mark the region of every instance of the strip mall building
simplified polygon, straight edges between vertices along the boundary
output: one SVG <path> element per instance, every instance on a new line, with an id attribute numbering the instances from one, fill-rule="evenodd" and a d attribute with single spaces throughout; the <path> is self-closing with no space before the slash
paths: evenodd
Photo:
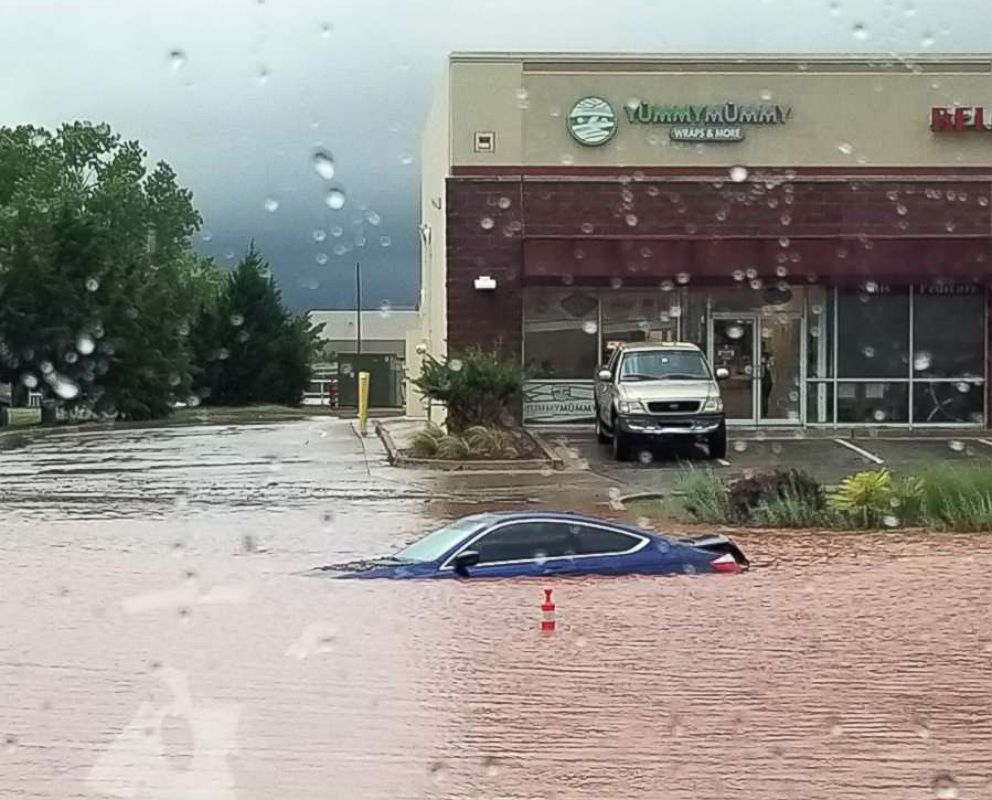
<path id="1" fill-rule="evenodd" d="M 592 420 L 592 377 L 610 341 L 693 341 L 732 376 L 722 387 L 729 420 L 744 425 L 867 426 L 985 426 L 988 419 L 988 286 L 992 273 L 992 56 L 859 60 L 844 58 L 587 56 L 536 54 L 453 55 L 426 125 L 423 148 L 421 329 L 408 341 L 408 363 L 415 364 L 417 342 L 437 354 L 498 345 L 520 357 L 531 373 L 523 409 L 526 423 Z M 412 391 L 410 413 L 424 413 Z"/>

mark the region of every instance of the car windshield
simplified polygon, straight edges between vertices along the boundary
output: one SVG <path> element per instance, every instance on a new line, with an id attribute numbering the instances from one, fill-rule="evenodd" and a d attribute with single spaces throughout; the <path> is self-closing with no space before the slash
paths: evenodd
<path id="1" fill-rule="evenodd" d="M 620 381 L 669 380 L 705 380 L 710 378 L 709 370 L 701 353 L 690 351 L 685 352 L 675 351 L 647 351 L 629 353 L 624 356 L 621 367 Z"/>
<path id="2" fill-rule="evenodd" d="M 395 559 L 407 562 L 430 562 L 436 560 L 471 533 L 480 529 L 491 519 L 491 515 L 483 515 L 470 516 L 456 521 L 442 527 L 428 534 L 395 554 Z"/>

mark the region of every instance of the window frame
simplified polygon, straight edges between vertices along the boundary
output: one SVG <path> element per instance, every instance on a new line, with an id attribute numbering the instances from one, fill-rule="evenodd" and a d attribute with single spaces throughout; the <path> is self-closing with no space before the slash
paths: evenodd
<path id="1" fill-rule="evenodd" d="M 609 525 L 588 521 L 568 521 L 557 518 L 536 516 L 526 518 L 507 520 L 496 524 L 477 533 L 457 547 L 441 565 L 439 571 L 454 571 L 454 562 L 461 553 L 471 550 L 472 546 L 483 537 L 507 527 L 528 524 L 554 524 L 566 526 L 583 526 L 589 528 L 596 528 L 613 533 L 623 534 L 636 541 L 633 546 L 625 550 L 591 554 L 580 554 L 569 556 L 549 556 L 546 561 L 572 560 L 631 555 L 644 549 L 651 540 L 649 536 Z M 477 567 L 486 567 L 532 563 L 536 562 L 536 558 L 528 558 L 480 563 Z"/>

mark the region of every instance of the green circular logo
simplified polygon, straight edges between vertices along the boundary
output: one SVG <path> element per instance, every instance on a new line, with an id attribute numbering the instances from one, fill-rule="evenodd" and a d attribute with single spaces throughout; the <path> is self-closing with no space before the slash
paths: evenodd
<path id="1" fill-rule="evenodd" d="M 618 125 L 617 117 L 613 109 L 608 102 L 601 98 L 593 96 L 581 99 L 572 107 L 567 118 L 567 129 L 571 136 L 579 143 L 586 146 L 598 146 L 607 142 L 615 135 Z"/>

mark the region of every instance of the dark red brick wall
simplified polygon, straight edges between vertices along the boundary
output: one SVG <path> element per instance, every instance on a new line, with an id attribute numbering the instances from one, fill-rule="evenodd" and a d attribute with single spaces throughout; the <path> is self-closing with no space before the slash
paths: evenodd
<path id="1" fill-rule="evenodd" d="M 449 179 L 447 190 L 448 236 L 448 344 L 453 351 L 474 343 L 520 351 L 523 283 L 602 282 L 618 278 L 630 285 L 656 285 L 660 278 L 686 272 L 694 280 L 731 280 L 734 269 L 756 268 L 763 277 L 780 279 L 783 267 L 789 280 L 912 280 L 965 277 L 985 282 L 992 277 L 992 184 L 987 177 L 948 181 L 932 175 L 917 178 L 846 180 L 816 178 L 735 183 L 716 180 L 634 180 L 567 178 Z M 494 292 L 478 292 L 472 287 L 476 275 L 490 274 L 499 284 Z"/>

